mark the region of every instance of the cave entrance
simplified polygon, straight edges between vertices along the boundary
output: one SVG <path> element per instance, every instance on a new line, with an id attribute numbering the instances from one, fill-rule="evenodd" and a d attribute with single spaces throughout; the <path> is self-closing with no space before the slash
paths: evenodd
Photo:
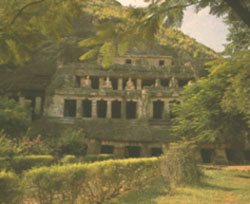
<path id="1" fill-rule="evenodd" d="M 136 102 L 132 101 L 127 101 L 126 104 L 126 118 L 129 119 L 135 119 L 136 117 Z"/>
<path id="2" fill-rule="evenodd" d="M 76 115 L 76 100 L 66 100 L 68 99 L 64 100 L 64 116 L 67 117 L 75 117 Z"/>
<path id="3" fill-rule="evenodd" d="M 83 113 L 83 117 L 90 118 L 91 117 L 92 109 L 92 101 L 87 99 L 85 100 L 83 100 L 82 103 Z"/>
<path id="4" fill-rule="evenodd" d="M 114 146 L 110 145 L 102 145 L 101 148 L 101 154 L 113 154 L 114 152 Z"/>
<path id="5" fill-rule="evenodd" d="M 162 148 L 158 147 L 153 147 L 155 148 L 151 148 L 151 156 L 156 157 L 157 157 L 163 154 Z"/>
<path id="6" fill-rule="evenodd" d="M 106 118 L 107 110 L 107 101 L 101 100 L 99 101 L 97 101 L 97 117 L 100 118 Z"/>
<path id="7" fill-rule="evenodd" d="M 132 158 L 130 157 L 135 158 L 140 157 L 140 154 L 141 148 L 137 146 L 127 146 L 125 149 L 125 153 L 126 151 L 125 156 L 128 158 Z"/>
<path id="8" fill-rule="evenodd" d="M 212 156 L 214 152 L 214 150 L 209 148 L 204 148 L 206 149 L 201 149 L 200 151 L 203 164 L 204 163 L 211 163 L 212 161 Z"/>
<path id="9" fill-rule="evenodd" d="M 117 100 L 113 101 L 112 102 L 112 118 L 121 118 L 121 102 Z"/>
<path id="10" fill-rule="evenodd" d="M 164 102 L 160 100 L 156 100 L 158 101 L 154 101 L 153 104 L 153 118 L 156 119 L 161 119 L 163 118 Z"/>

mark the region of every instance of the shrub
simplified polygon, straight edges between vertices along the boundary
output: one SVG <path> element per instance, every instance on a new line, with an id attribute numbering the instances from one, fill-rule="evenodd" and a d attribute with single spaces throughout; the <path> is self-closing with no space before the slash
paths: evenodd
<path id="1" fill-rule="evenodd" d="M 201 173 L 194 156 L 194 148 L 195 148 L 192 144 L 185 142 L 181 144 L 172 144 L 170 148 L 167 153 L 163 156 L 162 156 L 160 160 L 161 166 L 161 172 L 165 180 L 169 186 L 170 187 L 176 185 L 183 184 L 187 184 L 198 183 L 200 179 Z"/>
<path id="2" fill-rule="evenodd" d="M 30 155 L 28 156 L 19 156 L 13 157 L 10 161 L 10 167 L 17 173 L 21 173 L 26 170 L 28 170 L 35 167 L 48 166 L 50 166 L 54 161 L 54 157 L 50 155 Z"/>
<path id="3" fill-rule="evenodd" d="M 37 169 L 33 169 L 24 173 L 24 182 L 25 186 L 29 186 L 31 188 L 26 188 L 26 193 L 38 201 L 42 204 L 52 204 L 57 203 L 78 204 L 82 203 L 87 204 L 101 203 L 116 195 L 118 195 L 121 189 L 125 190 L 136 186 L 155 176 L 159 175 L 159 170 L 158 166 L 159 164 L 158 159 L 154 158 L 148 159 L 137 159 L 117 160 L 113 160 L 98 162 L 91 164 L 75 164 L 60 166 L 44 167 Z"/>
<path id="4" fill-rule="evenodd" d="M 87 146 L 85 143 L 85 135 L 82 129 L 72 130 L 74 129 L 69 128 L 67 129 L 66 129 L 58 139 L 57 144 L 58 153 L 60 156 L 63 155 L 69 154 L 71 155 L 82 156 L 86 154 Z"/>
<path id="5" fill-rule="evenodd" d="M 65 155 L 60 161 L 60 163 L 65 164 L 69 164 L 78 163 L 78 160 L 76 156 L 74 155 Z"/>
<path id="6" fill-rule="evenodd" d="M 87 155 L 83 157 L 80 158 L 79 161 L 85 163 L 90 163 L 98 161 L 102 161 L 106 160 L 115 159 L 114 155 L 110 154 L 98 154 L 94 155 L 93 153 L 93 155 L 89 154 L 90 155 Z"/>
<path id="7" fill-rule="evenodd" d="M 1 172 L 0 173 L 0 203 L 3 204 L 17 204 L 21 203 L 22 199 L 22 189 L 21 189 L 18 177 L 13 173 L 3 171 Z"/>
<path id="8" fill-rule="evenodd" d="M 5 134 L 4 130 L 0 130 L 0 157 L 12 157 L 13 155 L 17 155 L 19 152 L 17 144 L 13 141 L 7 137 L 6 132 Z"/>
<path id="9" fill-rule="evenodd" d="M 28 101 L 25 101 L 25 104 L 20 104 L 22 103 L 17 102 L 13 99 L 9 99 L 6 97 L 1 97 L 0 95 L 0 130 L 4 129 L 8 136 L 14 138 L 14 137 L 18 137 L 27 130 L 31 120 L 30 113 L 30 109 Z"/>

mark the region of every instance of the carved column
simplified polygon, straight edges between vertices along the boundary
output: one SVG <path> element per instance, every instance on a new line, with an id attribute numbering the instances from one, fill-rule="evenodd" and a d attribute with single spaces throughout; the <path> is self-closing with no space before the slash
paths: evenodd
<path id="1" fill-rule="evenodd" d="M 142 88 L 142 79 L 140 78 L 138 78 L 136 84 L 137 88 L 136 86 L 137 90 L 141 90 Z"/>
<path id="2" fill-rule="evenodd" d="M 148 105 L 148 116 L 149 118 L 153 118 L 153 102 L 151 99 Z"/>
<path id="3" fill-rule="evenodd" d="M 78 118 L 82 117 L 82 113 L 83 111 L 82 107 L 82 103 L 81 99 L 77 99 L 76 110 L 76 117 Z"/>
<path id="4" fill-rule="evenodd" d="M 122 119 L 126 119 L 126 101 L 124 98 L 122 101 L 121 108 L 122 110 L 121 111 Z"/>
<path id="5" fill-rule="evenodd" d="M 144 157 L 150 157 L 151 155 L 151 149 L 148 147 L 149 146 L 145 144 L 141 146 L 141 155 L 139 156 Z"/>
<path id="6" fill-rule="evenodd" d="M 112 102 L 113 101 L 109 100 L 107 102 L 107 117 L 109 120 L 112 116 Z"/>
<path id="7" fill-rule="evenodd" d="M 99 86 L 100 88 L 104 88 L 105 84 L 105 82 L 104 77 L 100 77 L 99 80 Z"/>
<path id="8" fill-rule="evenodd" d="M 23 105 L 25 104 L 25 97 L 21 96 L 19 96 L 19 103 Z"/>
<path id="9" fill-rule="evenodd" d="M 215 150 L 215 154 L 213 160 L 214 163 L 219 164 L 227 164 L 228 162 L 226 154 L 226 149 L 224 148 L 218 148 L 216 149 Z"/>
<path id="10" fill-rule="evenodd" d="M 169 104 L 169 100 L 165 100 L 167 101 L 164 101 L 164 106 L 163 119 L 165 119 L 169 118 L 170 109 Z"/>
<path id="11" fill-rule="evenodd" d="M 143 118 L 143 104 L 142 100 L 138 100 L 137 105 L 137 116 L 139 119 Z"/>
<path id="12" fill-rule="evenodd" d="M 92 115 L 91 113 L 92 117 L 93 118 L 97 118 L 97 100 L 92 100 Z"/>
<path id="13" fill-rule="evenodd" d="M 41 97 L 35 97 L 35 106 L 34 111 L 35 115 L 41 115 L 41 107 L 42 101 Z"/>
<path id="14" fill-rule="evenodd" d="M 114 147 L 114 153 L 115 157 L 120 158 L 124 158 L 125 156 L 125 147 L 120 145 L 118 145 Z"/>
<path id="15" fill-rule="evenodd" d="M 91 139 L 88 143 L 87 155 L 88 154 L 99 154 L 101 149 L 101 143 L 99 141 Z"/>
<path id="16" fill-rule="evenodd" d="M 118 78 L 118 90 L 123 90 L 123 78 Z"/>

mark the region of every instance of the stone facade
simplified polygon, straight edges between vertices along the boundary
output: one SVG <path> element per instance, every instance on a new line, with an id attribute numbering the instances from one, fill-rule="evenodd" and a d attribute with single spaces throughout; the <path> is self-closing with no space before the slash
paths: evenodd
<path id="1" fill-rule="evenodd" d="M 98 57 L 97 62 L 85 63 L 75 63 L 58 66 L 57 70 L 51 83 L 46 90 L 43 104 L 40 97 L 36 97 L 34 108 L 36 114 L 41 114 L 49 120 L 63 124 L 77 124 L 85 130 L 86 134 L 86 140 L 89 154 L 110 153 L 120 157 L 140 157 L 157 156 L 168 150 L 169 144 L 173 141 L 169 132 L 171 124 L 171 120 L 174 116 L 171 108 L 173 103 L 178 103 L 179 94 L 185 85 L 191 84 L 195 77 L 193 71 L 187 66 L 177 67 L 172 64 L 172 58 L 168 56 L 134 55 L 128 55 L 121 57 L 116 57 L 113 66 L 107 69 L 101 67 L 102 56 Z M 221 146 L 217 148 L 215 145 L 201 145 L 197 152 L 197 159 L 204 162 L 210 162 L 227 163 L 226 146 Z"/>

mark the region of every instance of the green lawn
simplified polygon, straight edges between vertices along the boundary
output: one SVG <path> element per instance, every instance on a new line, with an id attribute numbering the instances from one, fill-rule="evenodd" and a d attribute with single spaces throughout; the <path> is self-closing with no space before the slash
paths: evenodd
<path id="1" fill-rule="evenodd" d="M 205 170 L 204 172 L 205 176 L 204 176 L 200 185 L 194 186 L 180 187 L 168 192 L 165 187 L 162 178 L 160 177 L 156 179 L 151 182 L 146 184 L 138 190 L 135 190 L 125 194 L 123 194 L 116 198 L 104 204 L 250 204 L 250 173 L 245 173 L 238 171 L 212 170 Z"/>

